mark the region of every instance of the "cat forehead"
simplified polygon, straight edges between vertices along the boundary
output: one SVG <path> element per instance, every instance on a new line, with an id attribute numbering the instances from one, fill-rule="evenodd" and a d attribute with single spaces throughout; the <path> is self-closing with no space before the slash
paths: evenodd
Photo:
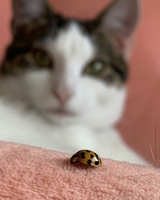
<path id="1" fill-rule="evenodd" d="M 79 24 L 75 22 L 70 22 L 66 27 L 60 30 L 59 29 L 59 33 L 54 39 L 54 41 L 52 38 L 48 38 L 46 42 L 47 45 L 46 45 L 49 50 L 50 51 L 54 53 L 55 57 L 62 58 L 66 61 L 69 59 L 70 61 L 74 61 L 77 60 L 83 62 L 90 60 L 93 56 L 94 57 L 96 51 L 96 47 L 92 40 L 90 36 L 85 33 Z"/>

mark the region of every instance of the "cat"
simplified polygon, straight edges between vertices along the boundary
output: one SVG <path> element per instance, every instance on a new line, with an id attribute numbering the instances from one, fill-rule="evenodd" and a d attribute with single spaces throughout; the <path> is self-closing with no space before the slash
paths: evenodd
<path id="1" fill-rule="evenodd" d="M 0 139 L 6 141 L 32 145 L 63 152 L 74 153 L 81 149 L 91 149 L 103 157 L 123 161 L 142 163 L 146 163 L 143 159 L 129 148 L 122 140 L 119 133 L 114 129 L 114 125 L 120 118 L 122 114 L 124 106 L 126 94 L 126 84 L 128 76 L 128 67 L 127 63 L 130 54 L 134 36 L 139 19 L 139 0 L 114 0 L 96 19 L 83 21 L 79 21 L 75 19 L 68 19 L 54 12 L 47 1 L 43 0 L 14 0 L 12 3 L 13 12 L 12 31 L 13 40 L 6 50 L 6 54 L 1 65 L 0 78 Z"/>

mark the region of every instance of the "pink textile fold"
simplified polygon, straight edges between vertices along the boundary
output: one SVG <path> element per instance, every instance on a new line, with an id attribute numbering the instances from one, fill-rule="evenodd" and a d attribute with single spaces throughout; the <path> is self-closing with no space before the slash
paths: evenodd
<path id="1" fill-rule="evenodd" d="M 120 200 L 139 200 L 143 199 L 148 200 L 160 200 L 160 173 L 159 169 L 115 161 L 106 159 L 102 159 L 103 163 L 103 166 L 98 168 L 88 168 L 70 164 L 69 160 L 71 155 L 70 154 L 62 153 L 24 145 L 11 143 L 0 142 L 0 200 L 72 200 L 74 199 L 79 200 L 83 199 L 88 200 L 113 200 L 111 199 Z"/>

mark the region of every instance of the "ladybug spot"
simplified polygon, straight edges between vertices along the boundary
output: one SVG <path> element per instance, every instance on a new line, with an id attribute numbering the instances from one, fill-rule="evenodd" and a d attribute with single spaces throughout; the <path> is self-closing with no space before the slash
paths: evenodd
<path id="1" fill-rule="evenodd" d="M 95 165 L 99 165 L 99 161 L 95 161 Z"/>
<path id="2" fill-rule="evenodd" d="M 85 157 L 85 153 L 83 151 L 81 154 L 81 158 L 84 159 Z"/>
<path id="3" fill-rule="evenodd" d="M 95 156 L 92 154 L 91 153 L 90 158 L 93 158 Z"/>
<path id="4" fill-rule="evenodd" d="M 88 165 L 91 165 L 91 162 L 93 161 L 89 160 L 87 162 Z"/>

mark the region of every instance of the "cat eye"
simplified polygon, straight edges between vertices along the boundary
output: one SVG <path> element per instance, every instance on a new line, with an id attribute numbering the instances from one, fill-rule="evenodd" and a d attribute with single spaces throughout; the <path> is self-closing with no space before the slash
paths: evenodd
<path id="1" fill-rule="evenodd" d="M 85 68 L 84 72 L 91 75 L 95 75 L 101 72 L 104 68 L 104 63 L 101 61 L 92 61 L 92 62 L 88 64 Z"/>
<path id="2" fill-rule="evenodd" d="M 52 61 L 50 57 L 45 51 L 38 49 L 34 49 L 33 52 L 33 56 L 35 61 L 38 66 L 42 67 L 46 67 L 50 68 L 54 66 L 53 65 Z"/>

